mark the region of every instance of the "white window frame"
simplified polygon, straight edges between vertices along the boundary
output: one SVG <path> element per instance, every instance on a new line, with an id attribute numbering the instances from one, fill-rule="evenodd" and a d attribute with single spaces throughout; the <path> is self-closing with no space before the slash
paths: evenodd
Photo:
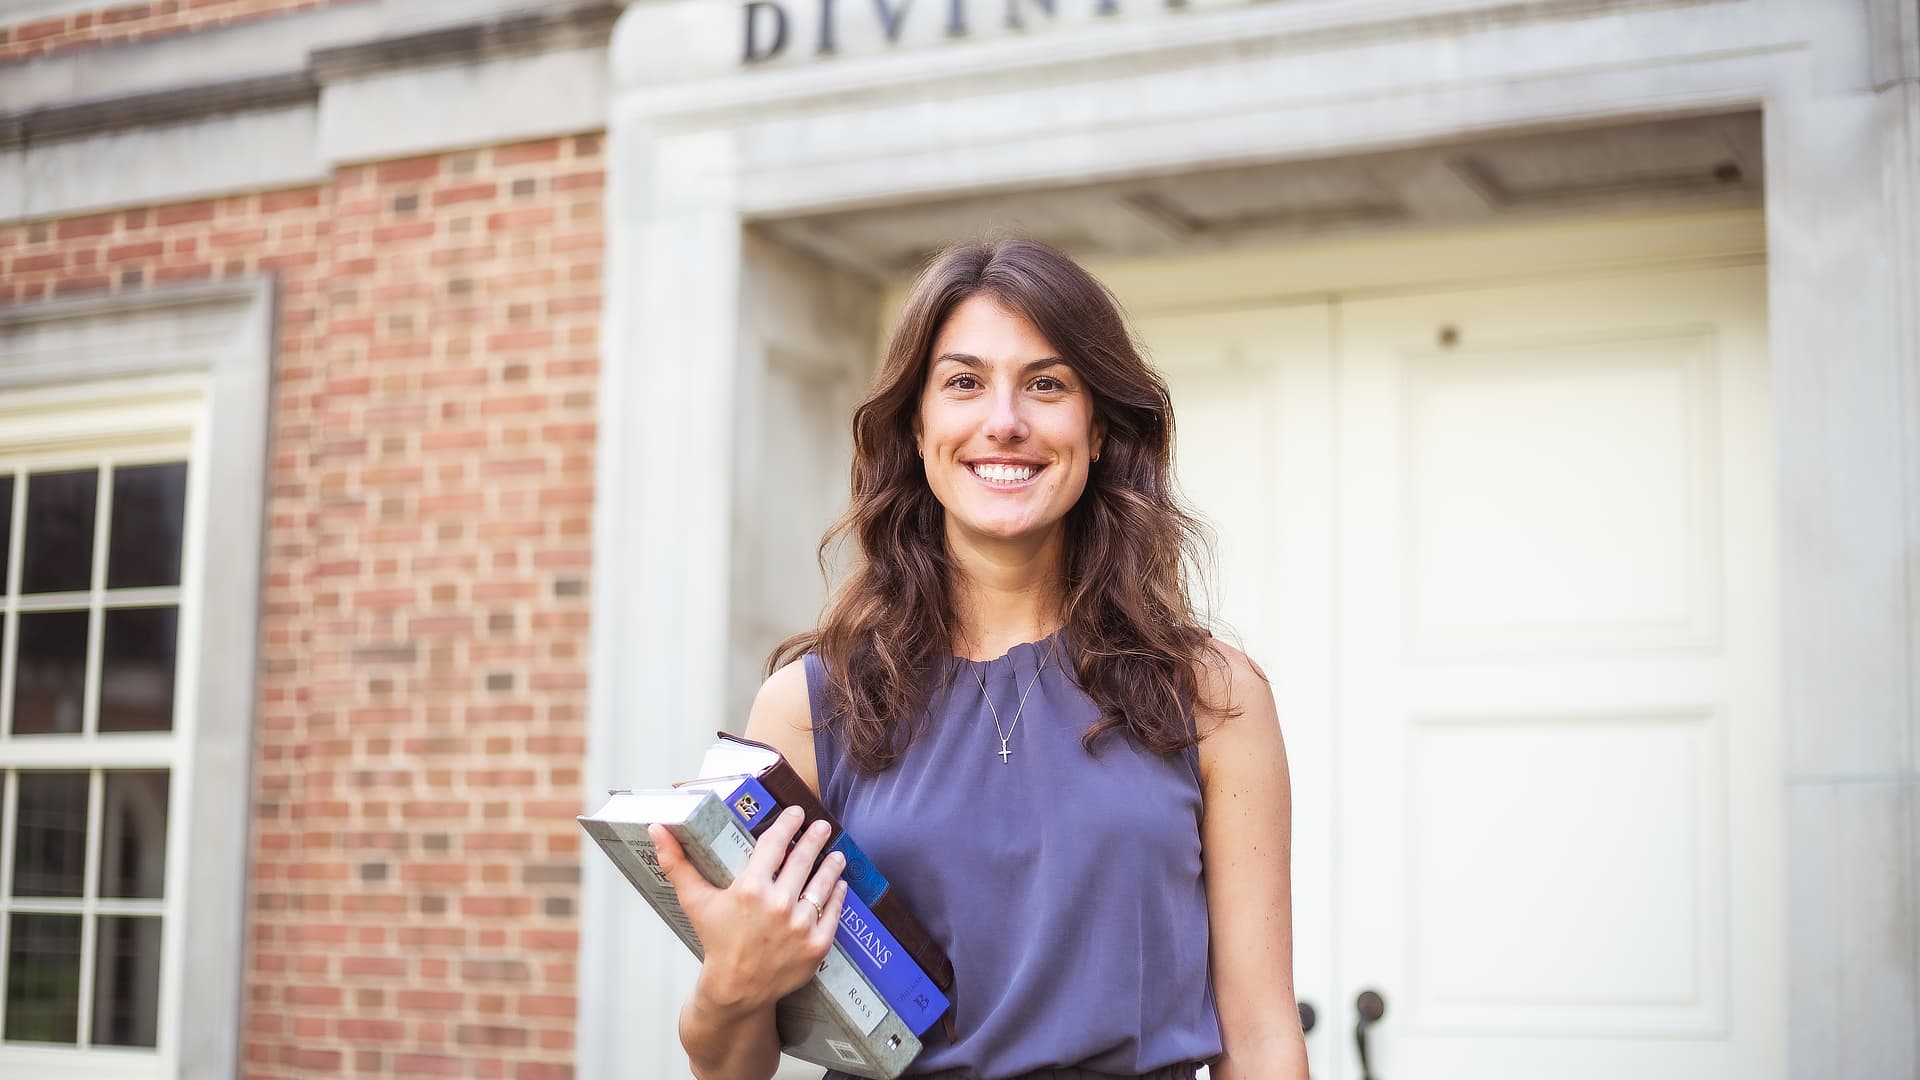
<path id="1" fill-rule="evenodd" d="M 187 486 L 179 588 L 138 590 L 149 601 L 177 597 L 179 621 L 173 732 L 0 737 L 0 769 L 164 767 L 170 773 L 164 898 L 146 905 L 161 912 L 161 987 L 155 1049 L 0 1043 L 0 1075 L 43 1075 L 110 1080 L 235 1075 L 239 1072 L 248 848 L 274 292 L 268 279 L 0 309 L 0 463 L 23 474 L 61 465 L 187 461 Z M 10 872 L 14 791 L 12 783 L 1 794 L 0 871 Z M 88 639 L 88 709 L 96 712 L 100 634 Z M 100 607 L 105 592 L 98 545 L 91 605 Z M 82 1034 L 91 1006 L 91 970 L 82 971 Z M 16 485 L 15 530 L 23 528 L 24 485 Z M 89 857 L 97 849 L 99 825 L 90 810 Z M 112 488 L 104 469 L 99 493 L 103 513 Z M 101 901 L 74 902 L 73 910 L 102 911 Z M 111 526 L 104 517 L 96 519 L 96 546 Z M 98 773 L 90 783 L 90 805 L 100 802 Z M 11 687 L 11 649 L 0 684 Z M 9 611 L 9 643 L 18 615 Z"/>

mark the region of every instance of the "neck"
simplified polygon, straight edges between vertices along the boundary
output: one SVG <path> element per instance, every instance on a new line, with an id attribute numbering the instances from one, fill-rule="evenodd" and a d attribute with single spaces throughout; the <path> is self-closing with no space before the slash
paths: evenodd
<path id="1" fill-rule="evenodd" d="M 953 645 L 953 652 L 978 661 L 1000 656 L 1015 645 L 1040 639 L 1060 628 L 1064 550 L 1064 528 L 1055 528 L 1043 537 L 1004 541 L 948 534 L 949 550 L 960 574 L 955 597 L 960 633 Z"/>

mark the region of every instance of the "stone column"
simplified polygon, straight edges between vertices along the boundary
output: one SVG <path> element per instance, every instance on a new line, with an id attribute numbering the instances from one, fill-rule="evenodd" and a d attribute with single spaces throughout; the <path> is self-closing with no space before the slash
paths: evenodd
<path id="1" fill-rule="evenodd" d="M 1914 0 L 1873 0 L 1868 66 L 1814 48 L 1803 83 L 1768 103 L 1766 130 L 1772 348 L 1778 438 L 1782 628 L 1781 659 L 1788 827 L 1790 1075 L 1798 1079 L 1920 1075 L 1920 763 L 1920 716 L 1915 697 L 1920 664 L 1920 396 L 1920 327 L 1915 316 L 1920 280 L 1920 236 L 1916 232 L 1920 108 Z"/>
<path id="2" fill-rule="evenodd" d="M 660 786 L 683 777 L 725 721 L 738 346 L 742 227 L 732 203 L 733 138 L 725 132 L 670 133 L 629 115 L 616 103 L 609 130 L 607 201 L 608 254 L 603 331 L 595 542 L 591 685 L 585 798 L 592 803 L 612 787 Z M 685 1060 L 675 1033 L 677 1008 L 698 969 L 602 855 L 584 850 L 578 1068 L 583 1079 L 685 1076 Z"/>

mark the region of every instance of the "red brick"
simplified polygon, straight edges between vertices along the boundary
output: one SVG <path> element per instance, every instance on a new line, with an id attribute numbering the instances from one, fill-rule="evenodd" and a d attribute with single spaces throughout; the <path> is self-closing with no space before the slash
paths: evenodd
<path id="1" fill-rule="evenodd" d="M 341 1061 L 341 1052 L 336 1050 L 313 1049 L 290 1046 L 285 1048 L 281 1058 L 282 1063 L 299 1069 L 312 1070 L 328 1073 L 337 1072 Z"/>
<path id="2" fill-rule="evenodd" d="M 111 287 L 112 280 L 110 276 L 102 274 L 67 278 L 57 281 L 54 287 L 54 294 L 59 295 L 103 291 Z"/>
<path id="3" fill-rule="evenodd" d="M 378 244 L 383 246 L 427 238 L 434 235 L 438 227 L 434 220 L 420 220 L 401 222 L 382 226 L 373 230 L 372 239 Z"/>
<path id="4" fill-rule="evenodd" d="M 213 232 L 208 239 L 210 245 L 216 247 L 248 247 L 255 246 L 267 239 L 268 231 L 265 226 L 251 228 Z"/>
<path id="5" fill-rule="evenodd" d="M 519 1015 L 527 1017 L 558 1017 L 571 1018 L 577 1014 L 577 999 L 571 995 L 545 994 L 540 995 L 524 994 L 518 997 L 516 1009 Z"/>
<path id="6" fill-rule="evenodd" d="M 554 221 L 555 213 L 551 207 L 542 206 L 519 209 L 495 211 L 487 216 L 487 229 L 494 232 L 531 228 L 549 225 Z"/>
<path id="7" fill-rule="evenodd" d="M 341 974 L 348 977 L 367 976 L 405 977 L 409 968 L 406 959 L 395 957 L 348 956 L 341 960 Z"/>
<path id="8" fill-rule="evenodd" d="M 556 930 L 528 929 L 520 932 L 519 937 L 520 944 L 527 949 L 573 951 L 579 947 L 579 936 L 577 932 Z"/>
<path id="9" fill-rule="evenodd" d="M 118 220 L 118 214 L 109 213 L 61 220 L 55 224 L 55 239 L 66 240 L 107 235 L 113 232 Z"/>
<path id="10" fill-rule="evenodd" d="M 603 170 L 594 169 L 560 175 L 551 179 L 550 186 L 555 191 L 604 188 L 605 183 L 605 175 Z"/>
<path id="11" fill-rule="evenodd" d="M 460 964 L 460 978 L 467 982 L 502 982 L 515 983 L 527 981 L 528 976 L 527 965 L 519 960 L 466 960 Z"/>
<path id="12" fill-rule="evenodd" d="M 286 210 L 314 208 L 321 205 L 321 191 L 317 188 L 306 188 L 264 193 L 259 196 L 259 210 L 264 214 L 275 214 Z"/>
<path id="13" fill-rule="evenodd" d="M 149 240 L 133 243 L 115 245 L 108 248 L 106 254 L 107 260 L 110 264 L 151 258 L 162 254 L 165 249 L 165 242 L 158 240 Z"/>
<path id="14" fill-rule="evenodd" d="M 28 23 L 12 28 L 13 39 L 18 42 L 29 42 L 54 36 L 67 31 L 68 23 L 64 17 L 56 17 Z"/>
<path id="15" fill-rule="evenodd" d="M 558 159 L 560 146 L 558 141 L 541 142 L 495 149 L 492 159 L 494 165 L 501 166 L 553 161 Z"/>
<path id="16" fill-rule="evenodd" d="M 215 217 L 215 204 L 211 201 L 192 203 L 161 207 L 155 213 L 154 222 L 161 227 L 181 224 L 210 221 Z"/>
<path id="17" fill-rule="evenodd" d="M 441 158 L 437 155 L 386 162 L 375 166 L 374 174 L 377 182 L 384 184 L 431 179 L 439 175 L 441 168 Z"/>
<path id="18" fill-rule="evenodd" d="M 467 202 L 487 200 L 495 197 L 498 192 L 498 184 L 494 182 L 483 182 L 463 185 L 442 189 L 435 192 L 431 200 L 434 207 L 439 207 Z"/>
<path id="19" fill-rule="evenodd" d="M 396 1053 L 393 1058 L 393 1074 L 401 1076 L 457 1076 L 465 1071 L 463 1059 L 449 1055 L 416 1053 Z"/>
<path id="20" fill-rule="evenodd" d="M 284 997 L 289 1004 L 311 1006 L 338 1006 L 344 999 L 343 991 L 337 986 L 314 986 L 291 986 L 286 989 Z"/>
<path id="21" fill-rule="evenodd" d="M 159 268 L 153 273 L 154 282 L 175 282 L 202 280 L 212 277 L 214 267 L 209 263 L 189 263 L 180 265 Z"/>
<path id="22" fill-rule="evenodd" d="M 358 1041 L 362 1040 L 392 1042 L 403 1039 L 406 1034 L 406 1025 L 403 1021 L 392 1019 L 358 1018 L 342 1018 L 336 1025 L 338 1033 L 343 1039 Z"/>
<path id="23" fill-rule="evenodd" d="M 463 1024 L 457 1028 L 457 1041 L 463 1045 L 519 1047 L 527 1045 L 528 1034 L 525 1028 L 515 1026 Z"/>
<path id="24" fill-rule="evenodd" d="M 257 264 L 263 270 L 274 271 L 316 265 L 320 260 L 320 254 L 315 251 L 297 251 L 283 254 L 262 257 Z"/>
<path id="25" fill-rule="evenodd" d="M 66 251 L 54 251 L 30 256 L 21 256 L 14 259 L 7 265 L 10 274 L 22 274 L 61 269 L 67 264 L 69 256 Z"/>

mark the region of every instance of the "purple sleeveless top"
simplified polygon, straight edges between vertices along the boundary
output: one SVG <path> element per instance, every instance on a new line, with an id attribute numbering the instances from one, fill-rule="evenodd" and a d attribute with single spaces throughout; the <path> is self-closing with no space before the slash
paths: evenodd
<path id="1" fill-rule="evenodd" d="M 1097 759 L 1083 750 L 1079 737 L 1098 717 L 1097 705 L 1076 685 L 1060 632 L 984 663 L 951 657 L 931 696 L 929 719 L 905 754 L 879 775 L 860 775 L 820 722 L 828 713 L 824 667 L 815 654 L 805 656 L 822 798 L 953 961 L 956 1042 L 930 1027 L 910 1075 L 960 1069 L 987 1080 L 1063 1066 L 1131 1076 L 1218 1057 L 1222 1046 L 1210 976 L 1208 920 L 1201 861 L 1201 794 L 1197 750 L 1164 757 L 1137 748 L 1119 731 L 1102 738 Z M 974 673 L 984 680 L 1003 727 L 1010 725 L 1038 669 L 1039 677 L 1007 742 L 1012 756 L 1003 764 L 994 722 Z"/>

